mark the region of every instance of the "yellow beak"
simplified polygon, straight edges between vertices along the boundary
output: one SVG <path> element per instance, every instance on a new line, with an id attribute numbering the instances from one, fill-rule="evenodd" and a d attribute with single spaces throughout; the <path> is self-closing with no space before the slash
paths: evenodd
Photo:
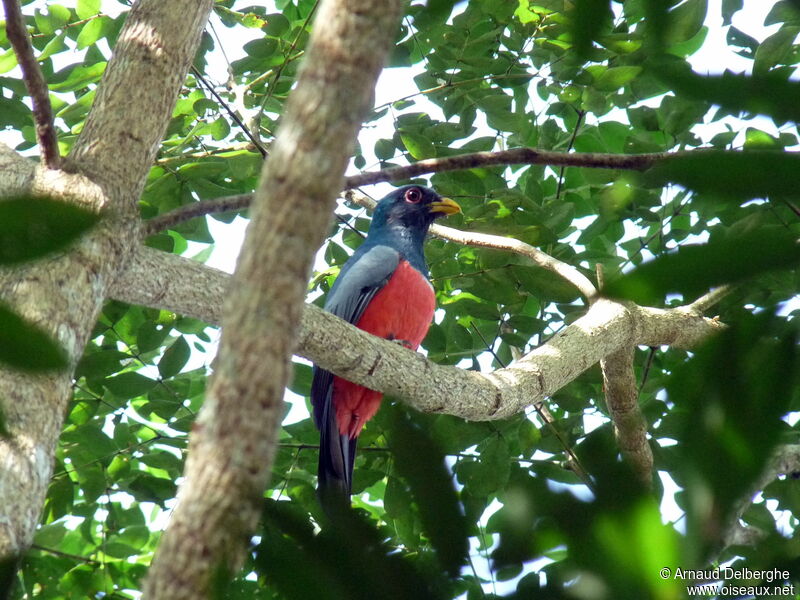
<path id="1" fill-rule="evenodd" d="M 449 198 L 440 198 L 440 200 L 430 203 L 430 212 L 437 213 L 441 213 L 448 215 L 456 214 L 461 212 L 461 208 L 458 203 Z"/>

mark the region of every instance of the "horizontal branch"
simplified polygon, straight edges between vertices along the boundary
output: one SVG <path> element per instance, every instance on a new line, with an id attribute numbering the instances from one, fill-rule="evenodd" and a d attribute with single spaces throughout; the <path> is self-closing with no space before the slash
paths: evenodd
<path id="1" fill-rule="evenodd" d="M 60 165 L 60 158 L 52 108 L 49 97 L 49 91 L 38 63 L 34 57 L 32 45 L 24 21 L 19 4 L 16 0 L 3 0 L 6 19 L 6 31 L 8 39 L 14 50 L 17 60 L 22 71 L 24 81 L 32 100 L 33 112 L 37 141 L 41 151 L 43 163 L 50 169 L 57 169 Z"/>
<path id="2" fill-rule="evenodd" d="M 634 154 L 578 153 L 555 152 L 524 147 L 500 151 L 472 153 L 454 156 L 421 160 L 406 166 L 393 167 L 374 172 L 368 172 L 346 178 L 346 188 L 352 188 L 372 184 L 406 179 L 425 174 L 497 166 L 524 165 L 572 166 L 578 167 L 643 171 L 649 168 L 657 161 L 676 154 L 664 153 Z"/>
<path id="3" fill-rule="evenodd" d="M 252 202 L 253 194 L 241 194 L 186 204 L 176 209 L 145 221 L 141 224 L 140 233 L 143 238 L 148 237 L 197 217 L 205 216 L 211 214 L 220 214 L 232 211 L 244 210 L 248 208 Z"/>
<path id="4" fill-rule="evenodd" d="M 488 420 L 508 417 L 554 393 L 610 353 L 632 345 L 692 347 L 724 325 L 682 309 L 656 309 L 600 299 L 591 306 L 586 314 L 551 339 L 508 367 L 489 373 L 480 373 L 434 363 L 422 355 L 371 335 L 313 305 L 306 305 L 297 342 L 297 354 L 351 381 L 402 399 L 420 411 L 451 414 L 469 420 Z M 132 259 L 128 269 L 113 286 L 111 297 L 126 302 L 175 311 L 218 325 L 229 275 L 185 258 L 142 247 Z"/>
<path id="5" fill-rule="evenodd" d="M 517 164 L 544 164 L 552 166 L 568 166 L 609 169 L 644 170 L 650 167 L 657 161 L 677 154 L 661 153 L 627 155 L 592 153 L 570 153 L 543 151 L 530 148 L 518 148 L 504 151 L 472 153 L 442 158 L 421 160 L 410 165 L 387 168 L 379 171 L 363 173 L 345 178 L 345 189 L 350 189 L 369 184 L 402 180 L 424 174 L 493 166 L 507 166 Z M 170 212 L 147 221 L 144 229 L 149 235 L 159 230 L 199 216 L 238 209 L 230 207 L 228 196 L 180 207 Z M 238 210 L 245 208 L 252 199 L 252 194 L 244 194 L 231 197 L 242 203 Z M 200 203 L 203 209 L 195 209 Z"/>

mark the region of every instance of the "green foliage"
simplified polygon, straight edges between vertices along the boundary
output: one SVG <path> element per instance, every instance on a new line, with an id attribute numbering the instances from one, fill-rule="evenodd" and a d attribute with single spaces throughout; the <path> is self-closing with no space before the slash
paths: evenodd
<path id="1" fill-rule="evenodd" d="M 800 264 L 800 248 L 794 235 L 789 234 L 784 228 L 766 227 L 750 231 L 712 240 L 704 245 L 682 245 L 675 253 L 665 254 L 608 284 L 603 293 L 611 297 L 628 299 L 644 305 L 662 304 L 668 293 L 680 293 L 684 299 L 696 298 L 715 286 L 740 283 L 752 277 L 778 269 L 792 268 Z"/>
<path id="2" fill-rule="evenodd" d="M 553 424 L 534 411 L 497 422 L 466 422 L 450 416 L 412 414 L 388 401 L 360 436 L 354 476 L 354 511 L 323 515 L 315 493 L 318 434 L 297 397 L 280 434 L 262 525 L 242 574 L 218 577 L 218 596 L 228 598 L 676 598 L 685 596 L 685 582 L 659 578 L 660 568 L 706 569 L 715 557 L 738 568 L 788 568 L 798 584 L 796 533 L 800 499 L 792 477 L 776 479 L 741 516 L 764 536 L 749 546 L 724 547 L 721 536 L 775 445 L 798 442 L 797 320 L 797 70 L 800 8 L 794 0 L 766 1 L 768 34 L 757 35 L 738 17 L 757 0 L 722 0 L 720 16 L 707 0 L 469 0 L 412 0 L 397 36 L 389 67 L 413 67 L 415 90 L 374 108 L 353 163 L 357 169 L 383 168 L 433 157 L 528 146 L 548 150 L 623 154 L 688 151 L 660 161 L 648 173 L 526 165 L 437 173 L 423 180 L 464 207 L 447 225 L 522 239 L 593 277 L 598 265 L 605 274 L 608 291 L 661 307 L 692 301 L 714 284 L 736 282 L 736 289 L 713 310 L 730 330 L 692 353 L 669 348 L 636 352 L 635 373 L 658 474 L 654 490 L 642 490 L 617 456 L 598 367 L 592 367 L 545 402 Z M 188 436 L 203 399 L 216 333 L 205 324 L 172 313 L 108 302 L 79 363 L 40 528 L 19 572 L 16 598 L 136 598 L 182 474 Z M 202 74 L 246 123 L 256 123 L 263 146 L 271 144 L 306 49 L 315 0 L 279 0 L 274 3 L 215 1 L 215 35 L 208 29 L 184 84 L 138 205 L 145 220 L 190 203 L 254 190 L 263 160 L 241 128 L 203 85 Z M 574 287 L 520 255 L 429 240 L 426 251 L 440 311 L 421 347 L 435 362 L 478 370 L 499 368 L 546 341 L 586 311 Z M 83 127 L 126 14 L 126 3 L 82 0 L 23 7 L 35 52 L 50 89 L 61 152 L 66 155 Z M 51 206 L 34 229 L 0 214 L 0 260 L 32 260 L 65 247 L 90 222 Z M 369 225 L 365 212 L 342 205 L 309 288 L 317 303 Z M 13 51 L 0 53 L 0 128 L 16 131 L 17 151 L 35 148 L 35 134 Z M 24 366 L 59 361 L 58 350 L 29 325 L 0 307 L 0 356 Z M 146 240 L 151 247 L 205 260 L 215 243 L 206 219 L 194 219 Z M 690 66 L 689 59 L 720 38 L 750 69 L 745 75 Z M 296 362 L 291 391 L 308 396 L 311 367 Z M 230 59 L 228 86 L 215 85 L 220 57 L 222 48 Z M 673 499 L 678 509 L 662 514 L 659 505 Z M 210 216 L 228 224 L 237 213 Z M 722 37 L 710 31 L 722 17 Z M 0 25 L 0 46 L 7 47 L 4 25 Z M 662 480 L 679 485 L 675 495 Z"/>

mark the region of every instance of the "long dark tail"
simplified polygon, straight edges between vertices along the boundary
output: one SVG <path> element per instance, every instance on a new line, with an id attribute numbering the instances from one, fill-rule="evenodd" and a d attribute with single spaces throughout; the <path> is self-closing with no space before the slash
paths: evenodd
<path id="1" fill-rule="evenodd" d="M 350 495 L 352 490 L 352 477 L 357 443 L 357 439 L 339 433 L 335 417 L 335 412 L 331 406 L 329 410 L 330 415 L 326 415 L 320 437 L 320 450 L 318 470 L 318 492 L 321 498 L 335 495 L 343 498 L 349 502 Z"/>
<path id="2" fill-rule="evenodd" d="M 337 497 L 349 502 L 352 486 L 352 476 L 357 443 L 357 439 L 339 433 L 335 409 L 332 402 L 333 386 L 333 376 L 329 372 L 315 368 L 312 390 L 312 398 L 315 422 L 320 431 L 320 446 L 318 470 L 318 493 L 323 502 L 329 497 Z"/>

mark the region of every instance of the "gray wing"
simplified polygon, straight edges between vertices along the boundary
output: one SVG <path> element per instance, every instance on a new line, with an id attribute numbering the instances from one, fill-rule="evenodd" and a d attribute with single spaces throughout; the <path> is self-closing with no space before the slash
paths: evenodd
<path id="1" fill-rule="evenodd" d="M 366 246 L 362 245 L 343 267 L 326 300 L 325 309 L 335 315 L 351 323 L 357 323 L 375 294 L 387 283 L 399 264 L 400 254 L 386 245 Z M 349 497 L 352 481 L 352 474 L 356 440 L 339 433 L 332 397 L 333 387 L 333 374 L 315 366 L 311 389 L 311 398 L 315 422 L 321 434 L 318 478 L 321 493 L 325 495 L 324 489 L 335 490 L 334 494 L 343 494 Z"/>

